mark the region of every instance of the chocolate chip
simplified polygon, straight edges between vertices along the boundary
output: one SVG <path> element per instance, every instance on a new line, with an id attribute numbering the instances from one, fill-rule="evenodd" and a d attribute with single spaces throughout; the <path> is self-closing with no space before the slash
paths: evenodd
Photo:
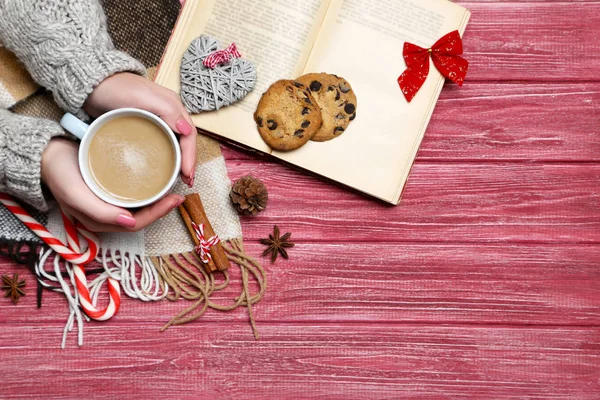
<path id="1" fill-rule="evenodd" d="M 258 117 L 257 119 L 257 123 L 259 127 L 263 127 L 263 119 L 262 117 Z"/>
<path id="2" fill-rule="evenodd" d="M 356 118 L 356 113 L 355 113 L 353 114 L 349 117 L 349 120 L 352 121 Z"/>
<path id="3" fill-rule="evenodd" d="M 295 81 L 293 81 L 293 83 L 296 87 L 301 88 L 305 87 L 304 86 L 302 83 Z"/>
<path id="4" fill-rule="evenodd" d="M 340 91 L 338 90 L 336 90 L 336 95 L 335 99 L 337 102 L 340 98 Z"/>
<path id="5" fill-rule="evenodd" d="M 316 92 L 317 92 L 321 89 L 322 85 L 321 83 L 315 80 L 316 81 L 312 81 L 310 85 L 310 90 Z"/>
<path id="6" fill-rule="evenodd" d="M 308 107 L 304 107 L 302 111 L 302 115 L 308 115 L 310 113 L 310 109 Z"/>
<path id="7" fill-rule="evenodd" d="M 342 120 L 346 117 L 341 113 L 338 113 L 335 117 L 336 120 Z"/>
<path id="8" fill-rule="evenodd" d="M 331 91 L 335 90 L 335 87 L 333 86 L 328 86 L 327 92 L 328 90 L 328 92 Z"/>
<path id="9" fill-rule="evenodd" d="M 343 132 L 344 132 L 344 128 L 340 126 L 337 126 L 334 130 L 334 135 L 339 134 Z"/>
<path id="10" fill-rule="evenodd" d="M 310 97 L 310 93 L 311 92 L 307 91 L 302 92 L 304 93 L 304 95 L 308 97 L 309 95 Z"/>
<path id="11" fill-rule="evenodd" d="M 276 121 L 272 120 L 268 120 L 267 122 L 267 126 L 269 130 L 274 130 L 276 129 L 278 125 Z"/>
<path id="12" fill-rule="evenodd" d="M 306 120 L 302 122 L 301 125 L 302 128 L 308 128 L 310 125 L 310 121 Z"/>
<path id="13" fill-rule="evenodd" d="M 335 78 L 339 79 L 339 76 L 338 76 L 334 74 L 332 74 Z"/>
<path id="14" fill-rule="evenodd" d="M 303 133 L 304 131 L 303 129 L 299 129 L 294 132 L 294 136 L 296 136 L 302 138 L 304 137 Z"/>
<path id="15" fill-rule="evenodd" d="M 294 90 L 291 86 L 286 86 L 286 90 L 291 93 L 293 93 L 293 89 Z"/>
<path id="16" fill-rule="evenodd" d="M 356 110 L 355 105 L 351 103 L 349 103 L 345 105 L 344 110 L 347 114 L 353 114 Z"/>
<path id="17" fill-rule="evenodd" d="M 344 83 L 340 83 L 339 86 L 340 91 L 343 93 L 348 93 L 350 91 L 350 87 L 346 86 Z"/>
<path id="18" fill-rule="evenodd" d="M 306 100 L 304 101 L 310 105 L 312 105 L 312 103 L 309 97 L 307 97 L 303 100 Z"/>

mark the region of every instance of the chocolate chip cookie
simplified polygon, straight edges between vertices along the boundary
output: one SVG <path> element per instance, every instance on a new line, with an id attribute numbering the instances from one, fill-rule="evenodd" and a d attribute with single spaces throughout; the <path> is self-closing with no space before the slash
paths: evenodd
<path id="1" fill-rule="evenodd" d="M 310 140 L 320 127 L 322 122 L 321 113 L 317 103 L 306 86 L 300 82 L 289 80 L 280 80 L 271 85 L 269 89 L 265 92 L 259 102 L 254 118 L 260 134 L 263 139 L 271 148 L 282 151 L 290 151 L 300 147 Z"/>
<path id="2" fill-rule="evenodd" d="M 307 86 L 320 107 L 323 122 L 321 127 L 310 140 L 321 142 L 330 140 L 341 135 L 356 116 L 357 100 L 355 94 L 350 85 L 346 80 L 338 76 L 324 73 L 311 73 L 302 76 L 296 80 Z"/>

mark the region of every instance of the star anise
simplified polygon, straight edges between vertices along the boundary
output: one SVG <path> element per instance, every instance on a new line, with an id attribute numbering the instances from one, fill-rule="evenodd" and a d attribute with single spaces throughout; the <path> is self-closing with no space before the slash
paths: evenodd
<path id="1" fill-rule="evenodd" d="M 263 252 L 263 256 L 267 255 L 271 252 L 271 261 L 275 262 L 279 253 L 283 258 L 288 259 L 288 254 L 285 248 L 290 248 L 294 246 L 294 243 L 289 240 L 291 233 L 286 233 L 280 237 L 280 232 L 279 227 L 275 225 L 273 234 L 269 234 L 269 239 L 260 239 L 260 243 L 269 247 Z"/>
<path id="2" fill-rule="evenodd" d="M 12 301 L 16 304 L 21 296 L 23 296 L 26 294 L 22 288 L 26 286 L 25 280 L 19 280 L 18 274 L 14 274 L 12 279 L 7 275 L 2 276 L 2 280 L 3 284 L 2 289 L 7 291 L 5 297 L 10 297 Z"/>

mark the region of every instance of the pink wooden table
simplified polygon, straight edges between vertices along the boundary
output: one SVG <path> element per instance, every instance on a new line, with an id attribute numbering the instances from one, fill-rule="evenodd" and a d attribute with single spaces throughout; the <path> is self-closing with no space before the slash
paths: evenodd
<path id="1" fill-rule="evenodd" d="M 158 329 L 182 304 L 145 304 L 127 299 L 114 321 L 87 324 L 85 346 L 78 349 L 72 336 L 65 351 L 58 348 L 66 313 L 66 302 L 57 294 L 46 294 L 42 310 L 36 310 L 32 275 L 28 275 L 28 294 L 16 307 L 6 300 L 0 301 L 0 398 L 34 397 L 49 398 L 208 398 L 461 398 L 531 398 L 600 399 L 600 5 L 600 1 L 483 0 L 460 2 L 474 12 L 465 36 L 466 55 L 471 63 L 468 80 L 462 90 L 448 84 L 443 92 L 399 207 L 390 207 L 336 187 L 276 163 L 230 149 L 224 150 L 232 180 L 251 171 L 266 182 L 270 191 L 270 205 L 262 216 L 242 220 L 248 252 L 259 256 L 258 239 L 268 234 L 276 223 L 299 244 L 290 251 L 290 261 L 265 262 L 270 280 L 267 295 L 255 311 L 262 340 L 254 341 L 243 309 L 230 314 L 210 313 L 197 322 L 158 333 Z M 27 272 L 23 267 L 2 261 L 0 273 Z"/>

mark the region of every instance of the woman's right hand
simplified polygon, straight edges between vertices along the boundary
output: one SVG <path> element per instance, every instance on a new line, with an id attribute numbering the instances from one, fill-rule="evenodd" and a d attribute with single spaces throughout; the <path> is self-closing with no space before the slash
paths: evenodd
<path id="1" fill-rule="evenodd" d="M 185 198 L 179 195 L 172 194 L 147 207 L 140 209 L 133 213 L 125 209 L 108 204 L 92 193 L 85 183 L 80 173 L 78 162 L 78 144 L 61 138 L 56 138 L 51 140 L 48 146 L 42 154 L 41 169 L 42 182 L 49 188 L 56 200 L 64 211 L 72 216 L 90 230 L 96 232 L 138 231 L 167 214 L 172 210 L 182 204 Z"/>

